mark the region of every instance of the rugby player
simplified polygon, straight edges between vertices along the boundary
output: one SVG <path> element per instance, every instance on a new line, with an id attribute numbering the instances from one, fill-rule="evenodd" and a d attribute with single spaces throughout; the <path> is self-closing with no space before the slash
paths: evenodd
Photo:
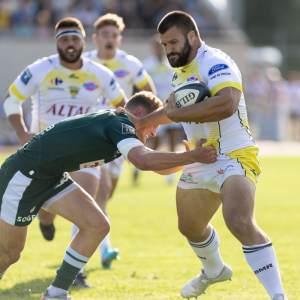
<path id="1" fill-rule="evenodd" d="M 242 90 L 242 80 L 240 72 L 233 60 L 226 54 L 220 50 L 209 47 L 201 40 L 198 29 L 194 20 L 189 14 L 179 11 L 173 11 L 164 16 L 158 26 L 161 41 L 170 64 L 175 70 L 172 80 L 173 88 L 187 81 L 202 81 L 206 83 L 211 93 L 211 97 L 197 104 L 177 109 L 172 96 L 164 104 L 164 108 L 140 119 L 140 124 L 136 123 L 137 128 L 157 124 L 165 124 L 172 121 L 181 122 L 187 135 L 190 149 L 195 147 L 197 138 L 205 138 L 208 142 L 202 146 L 213 144 L 218 154 L 216 163 L 208 165 L 197 163 L 186 166 L 178 183 L 176 196 L 179 230 L 187 239 L 190 245 L 202 263 L 201 273 L 184 286 L 181 291 L 182 297 L 186 298 L 197 297 L 203 294 L 210 285 L 232 279 L 232 269 L 223 262 L 219 250 L 219 239 L 217 230 L 209 223 L 221 204 L 224 219 L 229 230 L 241 243 L 246 260 L 256 276 L 268 293 L 272 300 L 287 299 L 281 280 L 279 268 L 275 252 L 272 243 L 268 237 L 257 224 L 254 217 L 255 199 L 255 187 L 258 177 L 261 172 L 257 156 L 259 150 L 250 133 L 244 97 Z M 117 111 L 126 111 L 122 109 Z"/>
<path id="2" fill-rule="evenodd" d="M 141 62 L 135 57 L 119 49 L 122 39 L 121 35 L 125 27 L 123 22 L 123 18 L 115 14 L 109 13 L 100 17 L 94 24 L 95 32 L 92 37 L 98 49 L 83 54 L 85 56 L 103 65 L 112 71 L 128 99 L 132 96 L 134 86 L 139 90 L 148 91 L 156 93 L 155 88 L 150 76 L 148 75 Z M 122 156 L 116 160 L 101 167 L 101 175 L 99 187 L 95 200 L 107 217 L 107 211 L 106 207 L 109 200 L 112 196 L 116 187 L 119 178 L 122 173 L 124 165 L 124 157 Z M 109 233 L 100 245 L 99 248 L 102 266 L 105 270 L 111 268 L 111 262 L 119 256 L 119 249 L 111 247 L 110 238 Z M 104 95 L 97 104 L 97 109 L 113 109 L 120 106 L 118 102 L 113 105 Z M 78 229 L 73 224 L 72 233 L 73 237 Z"/>
<path id="3" fill-rule="evenodd" d="M 85 47 L 85 31 L 80 21 L 74 18 L 64 18 L 56 24 L 54 33 L 58 54 L 43 58 L 26 67 L 10 87 L 5 97 L 4 106 L 7 117 L 15 131 L 21 145 L 29 141 L 34 135 L 52 124 L 69 117 L 96 111 L 96 105 L 100 98 L 104 95 L 112 105 L 124 106 L 127 99 L 116 80 L 114 74 L 106 68 L 81 55 Z M 96 194 L 100 175 L 100 168 L 87 168 L 70 174 L 72 178 L 86 190 L 93 198 Z M 54 237 L 55 228 L 53 224 L 54 215 L 42 210 L 39 213 L 40 227 L 45 238 L 51 241 Z M 23 120 L 21 103 L 31 95 L 33 100 L 32 120 L 29 132 Z M 89 286 L 82 271 L 75 283 L 79 286 Z"/>
<path id="4" fill-rule="evenodd" d="M 41 208 L 59 215 L 75 224 L 79 229 L 66 251 L 62 264 L 58 269 L 56 277 L 40 300 L 48 300 L 54 299 L 67 300 L 73 299 L 68 294 L 68 290 L 79 271 L 87 262 L 109 231 L 110 227 L 109 221 L 92 197 L 76 183 L 72 180 L 67 172 L 99 166 L 109 162 L 123 155 L 133 164 L 141 170 L 152 170 L 163 175 L 182 169 L 182 165 L 196 162 L 213 163 L 217 157 L 214 146 L 202 148 L 200 140 L 194 150 L 178 153 L 173 153 L 152 151 L 144 146 L 147 138 L 155 135 L 157 126 L 150 126 L 137 130 L 126 114 L 117 115 L 110 111 L 106 111 L 75 116 L 64 120 L 48 127 L 35 136 L 2 164 L 0 171 L 0 280 L 11 265 L 19 260 L 22 251 L 25 245 L 28 226 Z M 156 110 L 163 105 L 151 92 L 140 92 L 131 98 L 126 105 L 126 109 L 136 116 L 143 116 Z"/>

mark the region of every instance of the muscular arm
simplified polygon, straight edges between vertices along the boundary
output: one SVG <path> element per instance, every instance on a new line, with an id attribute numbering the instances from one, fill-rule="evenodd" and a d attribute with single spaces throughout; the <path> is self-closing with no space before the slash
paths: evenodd
<path id="1" fill-rule="evenodd" d="M 21 114 L 11 114 L 7 116 L 7 117 L 16 134 L 18 139 L 21 146 L 30 141 L 35 134 L 28 132 L 28 130 L 24 122 L 23 115 Z M 10 97 L 10 94 L 8 90 L 4 98 L 4 101 L 6 101 L 6 99 Z M 22 112 L 22 108 L 20 107 L 21 112 Z"/>
<path id="2" fill-rule="evenodd" d="M 199 103 L 178 109 L 172 99 L 166 103 L 164 108 L 166 114 L 169 118 L 175 122 L 210 122 L 219 121 L 227 118 L 233 115 L 237 111 L 240 100 L 241 95 L 241 91 L 235 88 L 231 87 L 226 87 L 217 92 L 216 95 L 203 101 Z"/>

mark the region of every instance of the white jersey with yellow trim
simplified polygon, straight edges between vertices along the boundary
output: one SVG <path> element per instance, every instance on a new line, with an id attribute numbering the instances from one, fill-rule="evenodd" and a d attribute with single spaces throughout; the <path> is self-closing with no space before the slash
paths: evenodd
<path id="1" fill-rule="evenodd" d="M 202 138 L 207 139 L 207 141 L 203 146 L 214 145 L 220 158 L 224 155 L 233 151 L 247 147 L 255 144 L 250 132 L 244 96 L 242 90 L 242 80 L 240 72 L 234 61 L 226 54 L 220 50 L 208 46 L 203 42 L 201 46 L 198 50 L 197 54 L 193 61 L 189 64 L 180 68 L 176 68 L 172 80 L 172 86 L 173 90 L 177 86 L 188 81 L 202 81 L 207 85 L 213 97 L 220 89 L 227 87 L 233 87 L 241 91 L 242 93 L 238 109 L 232 116 L 223 120 L 215 122 L 200 123 L 196 122 L 181 122 L 188 138 L 190 149 L 194 149 L 197 141 Z"/>
<path id="2" fill-rule="evenodd" d="M 112 71 L 121 87 L 124 91 L 125 94 L 129 99 L 132 95 L 134 85 L 139 89 L 143 88 L 148 82 L 148 75 L 141 62 L 135 57 L 117 48 L 114 58 L 108 60 L 100 59 L 98 56 L 98 50 L 94 50 L 83 54 L 85 57 L 89 58 L 94 61 L 103 65 Z M 110 109 L 115 108 L 104 98 L 99 102 L 98 109 Z"/>
<path id="3" fill-rule="evenodd" d="M 87 58 L 83 58 L 83 64 L 81 68 L 77 70 L 68 69 L 62 66 L 58 55 L 42 58 L 30 65 L 21 73 L 8 90 L 21 100 L 24 100 L 31 96 L 33 101 L 31 131 L 37 133 L 45 129 L 49 126 L 64 119 L 80 114 L 85 114 L 95 111 L 97 102 L 102 94 L 105 94 L 108 99 L 113 103 L 117 103 L 121 101 L 123 97 L 122 91 L 114 75 L 111 71 Z"/>
<path id="4" fill-rule="evenodd" d="M 161 100 L 163 101 L 168 98 L 172 90 L 171 84 L 170 82 L 172 78 L 174 70 L 175 69 L 171 68 L 167 60 L 167 59 L 160 61 L 156 55 L 152 55 L 144 60 L 143 63 L 144 67 L 152 79 L 154 84 L 157 91 L 157 97 Z"/>

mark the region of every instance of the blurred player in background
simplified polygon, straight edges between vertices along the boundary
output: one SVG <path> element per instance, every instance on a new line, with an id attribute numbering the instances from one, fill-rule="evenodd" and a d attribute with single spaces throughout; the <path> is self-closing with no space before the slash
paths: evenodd
<path id="1" fill-rule="evenodd" d="M 104 94 L 114 106 L 124 106 L 126 98 L 111 71 L 81 55 L 85 47 L 85 32 L 80 20 L 73 18 L 66 18 L 59 21 L 55 27 L 55 38 L 58 54 L 43 58 L 26 67 L 10 87 L 5 97 L 4 106 L 7 117 L 15 131 L 21 146 L 25 144 L 36 134 L 54 123 L 75 115 L 84 114 L 94 111 L 98 99 Z M 87 168 L 70 174 L 73 180 L 85 189 L 92 197 L 96 195 L 100 173 L 99 168 Z M 45 239 L 50 240 L 54 238 L 55 228 L 53 222 L 55 215 L 40 209 L 39 216 L 41 229 Z M 33 100 L 32 113 L 32 121 L 30 131 L 26 128 L 23 118 L 21 103 L 31 96 Z M 82 271 L 74 283 L 79 286 L 89 286 Z"/>
<path id="2" fill-rule="evenodd" d="M 150 77 L 147 73 L 142 64 L 137 58 L 119 49 L 122 39 L 121 34 L 125 27 L 123 22 L 123 18 L 115 14 L 106 14 L 98 19 L 94 24 L 95 32 L 93 35 L 93 42 L 97 45 L 97 49 L 93 51 L 85 53 L 84 55 L 98 63 L 102 64 L 113 72 L 118 82 L 128 98 L 130 98 L 133 92 L 133 86 L 139 90 L 144 91 L 156 92 L 154 85 Z M 116 160 L 101 167 L 101 177 L 98 192 L 96 197 L 96 201 L 105 214 L 107 215 L 106 207 L 109 200 L 112 196 L 116 187 L 119 178 L 123 170 L 124 164 L 124 157 L 122 156 Z M 112 248 L 110 241 L 110 235 L 108 234 L 99 247 L 103 269 L 110 269 L 112 260 L 118 258 L 119 252 L 118 248 Z M 112 105 L 104 95 L 100 100 L 97 106 L 98 110 L 112 109 L 120 105 Z M 72 231 L 72 235 L 76 235 L 77 229 L 74 224 Z"/>
<path id="3" fill-rule="evenodd" d="M 194 148 L 198 139 L 202 138 L 208 141 L 203 146 L 213 144 L 219 156 L 214 164 L 206 165 L 196 163 L 185 166 L 178 184 L 176 198 L 179 230 L 187 239 L 191 247 L 202 263 L 201 273 L 185 285 L 181 291 L 182 297 L 187 298 L 197 297 L 203 294 L 210 285 L 231 279 L 233 273 L 230 267 L 223 262 L 220 254 L 218 233 L 210 223 L 212 218 L 221 205 L 224 219 L 229 231 L 240 241 L 247 262 L 260 282 L 266 290 L 272 300 L 287 300 L 280 276 L 280 272 L 275 252 L 272 243 L 266 234 L 257 225 L 254 214 L 255 204 L 256 182 L 261 171 L 258 159 L 258 148 L 250 133 L 244 97 L 242 91 L 242 80 L 240 72 L 234 61 L 230 57 L 220 50 L 209 47 L 202 41 L 194 19 L 189 14 L 179 11 L 173 11 L 164 16 L 158 26 L 158 31 L 170 64 L 175 70 L 172 80 L 172 87 L 176 87 L 181 84 L 190 81 L 202 81 L 206 83 L 211 93 L 211 97 L 199 103 L 178 109 L 173 99 L 164 102 L 164 108 L 140 119 L 140 124 L 135 123 L 137 128 L 157 124 L 166 124 L 172 121 L 181 122 L 187 135 L 190 149 Z"/>
<path id="4" fill-rule="evenodd" d="M 166 57 L 163 46 L 160 43 L 159 35 L 156 34 L 151 37 L 151 47 L 153 55 L 144 60 L 143 64 L 146 70 L 151 77 L 154 83 L 157 93 L 158 98 L 163 101 L 168 98 L 171 91 L 171 81 L 174 70 L 175 69 L 171 68 Z M 182 124 L 173 122 L 173 123 L 163 125 L 158 128 L 156 136 L 151 138 L 148 144 L 151 149 L 156 150 L 162 142 L 168 142 L 168 151 L 174 152 L 182 137 L 183 137 L 183 133 Z M 166 177 L 169 184 L 173 183 L 176 174 L 172 173 Z"/>

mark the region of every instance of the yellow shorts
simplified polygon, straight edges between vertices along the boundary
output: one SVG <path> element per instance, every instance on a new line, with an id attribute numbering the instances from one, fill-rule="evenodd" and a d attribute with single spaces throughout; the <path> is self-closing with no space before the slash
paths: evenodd
<path id="1" fill-rule="evenodd" d="M 178 187 L 184 189 L 194 189 L 199 188 L 208 189 L 218 194 L 224 182 L 229 176 L 236 175 L 241 175 L 247 177 L 255 184 L 261 171 L 257 155 L 258 155 L 259 149 L 257 145 L 252 146 L 234 151 L 218 158 L 216 162 L 212 164 L 204 164 L 196 163 L 185 166 L 178 183 Z"/>

